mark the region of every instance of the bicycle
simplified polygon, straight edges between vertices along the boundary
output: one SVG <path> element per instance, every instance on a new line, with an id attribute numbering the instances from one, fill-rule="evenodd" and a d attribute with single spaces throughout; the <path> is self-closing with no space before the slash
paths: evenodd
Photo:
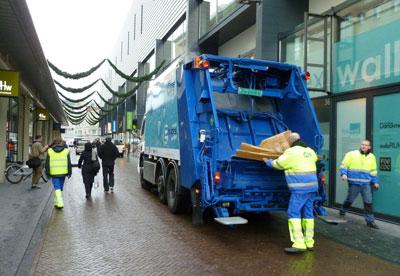
<path id="1" fill-rule="evenodd" d="M 6 170 L 4 172 L 5 176 L 8 181 L 9 182 L 13 184 L 17 184 L 24 180 L 25 180 L 32 176 L 33 172 L 33 169 L 28 167 L 29 166 L 25 165 L 21 162 L 14 162 L 7 166 Z M 47 179 L 43 176 L 43 173 L 41 177 L 45 183 L 47 183 Z"/>

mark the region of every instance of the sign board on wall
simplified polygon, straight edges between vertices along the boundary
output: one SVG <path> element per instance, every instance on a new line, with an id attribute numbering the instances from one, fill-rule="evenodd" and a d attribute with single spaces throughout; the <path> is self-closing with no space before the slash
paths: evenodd
<path id="1" fill-rule="evenodd" d="M 11 71 L 0 70 L 0 96 L 5 97 L 18 97 L 19 87 L 19 72 Z"/>
<path id="2" fill-rule="evenodd" d="M 126 130 L 132 130 L 133 114 L 133 112 L 127 112 L 126 115 Z"/>
<path id="3" fill-rule="evenodd" d="M 49 120 L 49 114 L 48 110 L 44 109 L 42 109 L 38 108 L 37 110 L 36 108 L 36 113 L 37 121 L 45 121 Z"/>
<path id="4" fill-rule="evenodd" d="M 398 31 L 400 27 L 400 21 L 398 20 L 377 28 L 367 32 L 365 32 L 358 35 L 345 38 L 335 44 L 334 65 L 334 77 L 333 90 L 338 93 L 358 89 L 372 87 L 392 83 L 399 82 L 400 74 L 400 39 L 398 35 Z"/>

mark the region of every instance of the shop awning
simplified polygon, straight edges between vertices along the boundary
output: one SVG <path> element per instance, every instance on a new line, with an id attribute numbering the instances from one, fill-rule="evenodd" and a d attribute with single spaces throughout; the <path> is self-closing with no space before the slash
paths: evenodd
<path id="1" fill-rule="evenodd" d="M 0 50 L 1 58 L 6 61 L 13 69 L 20 72 L 22 83 L 30 92 L 35 100 L 44 105 L 43 107 L 47 109 L 53 118 L 59 123 L 68 124 L 51 75 L 38 37 L 27 5 L 25 0 L 0 0 Z"/>

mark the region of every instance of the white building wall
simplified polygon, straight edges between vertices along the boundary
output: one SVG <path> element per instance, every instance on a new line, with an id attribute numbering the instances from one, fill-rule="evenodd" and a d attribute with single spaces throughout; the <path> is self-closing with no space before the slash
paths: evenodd
<path id="1" fill-rule="evenodd" d="M 230 57 L 237 57 L 255 49 L 256 45 L 256 25 L 252 26 L 225 43 L 218 48 L 218 54 L 223 56 Z"/>
<path id="2" fill-rule="evenodd" d="M 162 39 L 178 20 L 183 16 L 186 11 L 187 0 L 159 0 L 155 1 L 143 0 L 134 0 L 126 21 L 117 41 L 109 58 L 114 64 L 117 59 L 117 67 L 122 70 L 125 74 L 132 74 L 137 68 L 137 63 L 142 62 L 155 47 L 155 43 L 156 39 Z M 112 87 L 115 90 L 126 81 L 121 78 L 111 69 L 108 66 L 105 73 L 105 79 Z M 141 7 L 143 4 L 143 29 L 141 34 Z M 134 31 L 134 21 L 136 13 L 136 31 Z M 129 33 L 129 56 L 128 53 L 128 31 Z M 122 43 L 122 56 L 121 53 L 121 41 Z M 134 32 L 136 34 L 134 40 Z"/>

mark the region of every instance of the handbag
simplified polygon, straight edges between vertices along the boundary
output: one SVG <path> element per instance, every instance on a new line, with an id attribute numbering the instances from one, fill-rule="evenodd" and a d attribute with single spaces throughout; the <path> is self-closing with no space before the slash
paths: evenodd
<path id="1" fill-rule="evenodd" d="M 31 157 L 26 161 L 26 165 L 30 168 L 34 168 L 33 169 L 37 168 L 41 165 L 41 161 L 40 158 L 36 157 Z"/>
<path id="2" fill-rule="evenodd" d="M 91 168 L 91 172 L 96 175 L 97 175 L 98 171 L 99 173 L 100 168 L 100 164 L 97 157 L 97 153 L 95 149 L 93 149 L 92 151 L 92 155 L 91 162 L 92 160 Z"/>

